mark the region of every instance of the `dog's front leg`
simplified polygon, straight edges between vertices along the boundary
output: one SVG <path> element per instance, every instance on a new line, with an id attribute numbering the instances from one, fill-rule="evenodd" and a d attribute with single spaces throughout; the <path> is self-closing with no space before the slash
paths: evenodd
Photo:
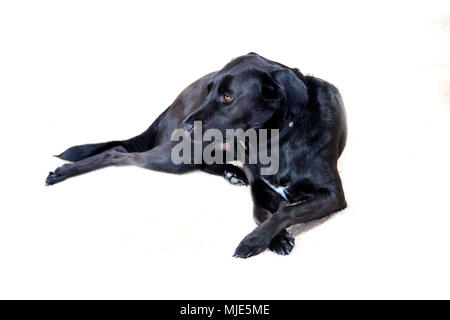
<path id="1" fill-rule="evenodd" d="M 234 255 L 235 257 L 246 258 L 256 255 L 268 248 L 272 240 L 276 236 L 283 230 L 292 225 L 306 222 L 324 217 L 334 212 L 345 208 L 346 204 L 344 196 L 341 188 L 335 188 L 315 194 L 309 200 L 294 204 L 288 204 L 282 207 L 261 224 L 252 232 L 244 238 L 238 246 Z"/>
<path id="2" fill-rule="evenodd" d="M 192 164 L 176 164 L 171 160 L 172 143 L 155 147 L 149 151 L 138 153 L 129 153 L 118 150 L 109 150 L 88 158 L 72 163 L 65 164 L 54 171 L 49 173 L 46 180 L 46 185 L 52 185 L 63 181 L 69 178 L 89 172 L 110 166 L 123 166 L 132 165 L 163 172 L 172 173 L 182 173 L 194 170 L 198 167 Z"/>
<path id="3" fill-rule="evenodd" d="M 295 238 L 291 235 L 284 229 L 275 236 L 271 241 L 269 245 L 269 249 L 274 252 L 281 255 L 286 255 L 290 254 L 294 246 L 295 242 Z M 272 216 L 272 213 L 268 210 L 264 208 L 257 204 L 254 204 L 253 215 L 255 221 L 257 225 L 261 225 L 261 224 Z"/>
<path id="4" fill-rule="evenodd" d="M 253 201 L 253 217 L 257 225 L 261 225 L 265 221 L 271 217 L 279 208 L 282 204 L 279 199 L 281 199 L 272 189 L 268 188 L 267 184 L 260 181 L 254 181 L 251 185 L 251 189 Z M 291 253 L 295 244 L 295 238 L 286 231 L 288 230 L 281 230 L 272 240 L 269 245 L 269 249 L 274 252 L 281 255 L 287 255 Z"/>

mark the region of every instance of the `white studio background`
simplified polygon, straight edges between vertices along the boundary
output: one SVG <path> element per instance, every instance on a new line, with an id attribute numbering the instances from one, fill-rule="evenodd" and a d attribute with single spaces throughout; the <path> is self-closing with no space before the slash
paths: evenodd
<path id="1" fill-rule="evenodd" d="M 316 1 L 0 1 L 0 119 L 1 123 L 0 298 L 199 298 L 268 299 L 339 298 L 450 298 L 450 233 L 449 168 L 450 108 L 449 78 L 450 9 L 448 1 L 362 2 Z M 245 261 L 231 257 L 240 240 L 254 228 L 249 189 L 231 186 L 223 179 L 201 173 L 178 176 L 132 168 L 110 168 L 84 175 L 51 187 L 43 186 L 47 173 L 63 163 L 51 156 L 77 144 L 129 138 L 143 131 L 169 105 L 183 88 L 204 74 L 221 68 L 232 58 L 252 51 L 332 82 L 341 90 L 348 112 L 349 138 L 340 166 L 349 208 L 297 238 L 295 250 L 287 258 L 267 252 Z"/>

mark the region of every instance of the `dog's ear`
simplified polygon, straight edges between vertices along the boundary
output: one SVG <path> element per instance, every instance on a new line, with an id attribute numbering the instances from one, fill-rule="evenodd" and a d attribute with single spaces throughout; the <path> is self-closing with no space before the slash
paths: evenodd
<path id="1" fill-rule="evenodd" d="M 306 84 L 300 78 L 293 70 L 287 68 L 285 69 L 279 70 L 272 73 L 272 79 L 277 85 L 278 89 L 281 93 L 282 101 L 280 101 L 280 107 L 284 106 L 294 115 L 298 115 L 301 111 L 303 106 L 305 106 L 308 101 L 308 92 Z"/>
<path id="2" fill-rule="evenodd" d="M 285 96 L 284 91 L 281 86 L 274 78 L 272 74 L 264 73 L 263 72 L 262 81 L 261 94 L 267 105 L 273 108 L 278 109 L 284 100 Z"/>
<path id="3" fill-rule="evenodd" d="M 288 119 L 293 119 L 299 115 L 304 107 L 308 102 L 308 91 L 306 85 L 301 79 L 293 70 L 286 68 L 287 69 L 278 70 L 271 73 L 263 73 L 261 92 L 266 110 L 267 115 L 264 123 L 276 126 Z"/>

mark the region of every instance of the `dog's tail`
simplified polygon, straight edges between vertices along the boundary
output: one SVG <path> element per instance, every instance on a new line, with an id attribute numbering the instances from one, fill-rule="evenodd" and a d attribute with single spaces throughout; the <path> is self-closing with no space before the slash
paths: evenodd
<path id="1" fill-rule="evenodd" d="M 120 145 L 122 141 L 111 141 L 111 142 L 88 144 L 74 146 L 69 148 L 60 154 L 55 156 L 63 160 L 71 161 L 73 162 L 81 160 L 112 148 Z"/>
<path id="2" fill-rule="evenodd" d="M 149 150 L 155 146 L 155 139 L 158 129 L 160 120 L 165 113 L 164 111 L 146 131 L 139 135 L 127 140 L 119 141 L 114 141 L 99 143 L 79 145 L 68 148 L 67 150 L 56 156 L 57 157 L 63 160 L 75 162 L 92 156 L 113 148 L 118 146 L 125 148 L 129 152 L 143 152 Z"/>

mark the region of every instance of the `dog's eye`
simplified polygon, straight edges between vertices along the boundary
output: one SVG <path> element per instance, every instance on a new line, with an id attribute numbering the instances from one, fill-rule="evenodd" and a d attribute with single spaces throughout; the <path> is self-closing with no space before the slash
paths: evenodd
<path id="1" fill-rule="evenodd" d="M 224 100 L 227 101 L 231 101 L 233 97 L 232 96 L 230 91 L 228 91 L 224 93 L 223 96 Z"/>

